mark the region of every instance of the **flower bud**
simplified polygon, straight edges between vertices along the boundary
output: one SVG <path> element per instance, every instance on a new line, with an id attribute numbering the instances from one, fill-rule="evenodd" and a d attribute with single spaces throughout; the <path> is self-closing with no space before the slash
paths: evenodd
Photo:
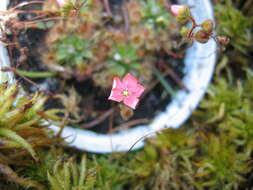
<path id="1" fill-rule="evenodd" d="M 189 19 L 189 18 L 191 15 L 189 7 L 185 5 L 172 5 L 171 7 L 171 11 L 173 15 L 177 17 L 177 21 L 182 24 L 185 24 Z"/>
<path id="2" fill-rule="evenodd" d="M 216 39 L 220 44 L 220 45 L 225 46 L 230 42 L 230 39 L 228 37 L 222 36 L 217 36 Z"/>
<path id="3" fill-rule="evenodd" d="M 180 31 L 180 35 L 183 37 L 187 37 L 190 31 L 189 28 L 188 28 L 184 26 L 183 26 Z"/>
<path id="4" fill-rule="evenodd" d="M 165 22 L 165 20 L 163 16 L 161 16 L 157 18 L 156 21 L 157 24 L 164 24 Z"/>
<path id="5" fill-rule="evenodd" d="M 56 0 L 59 6 L 61 7 L 65 5 L 66 4 L 66 0 Z"/>
<path id="6" fill-rule="evenodd" d="M 134 114 L 133 110 L 130 108 L 122 104 L 119 104 L 120 112 L 120 114 L 123 120 L 127 120 L 131 118 Z"/>
<path id="7" fill-rule="evenodd" d="M 201 30 L 197 31 L 194 35 L 194 39 L 199 42 L 202 43 L 206 43 L 210 38 L 211 34 L 210 33 L 205 31 L 206 30 Z"/>
<path id="8" fill-rule="evenodd" d="M 181 8 L 182 10 L 183 6 L 184 5 L 172 5 L 171 8 L 171 12 L 172 12 L 174 16 L 179 16 L 180 13 L 179 12 Z"/>
<path id="9" fill-rule="evenodd" d="M 204 21 L 201 25 L 201 26 L 204 31 L 212 33 L 211 32 L 213 31 L 214 25 L 213 21 L 210 19 L 208 19 Z"/>

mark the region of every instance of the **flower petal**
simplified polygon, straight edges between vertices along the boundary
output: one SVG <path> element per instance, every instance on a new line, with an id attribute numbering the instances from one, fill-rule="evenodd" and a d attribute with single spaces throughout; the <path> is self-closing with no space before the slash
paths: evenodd
<path id="1" fill-rule="evenodd" d="M 112 90 L 117 89 L 122 91 L 127 87 L 125 86 L 124 85 L 120 80 L 120 78 L 116 77 L 114 77 L 113 80 Z"/>
<path id="2" fill-rule="evenodd" d="M 122 82 L 125 87 L 131 91 L 131 89 L 135 88 L 138 83 L 137 79 L 132 75 L 129 73 L 127 73 L 123 79 Z"/>
<path id="3" fill-rule="evenodd" d="M 133 96 L 127 96 L 129 97 L 125 97 L 123 101 L 124 103 L 125 104 L 133 109 L 135 109 L 139 101 L 139 99 L 137 97 Z"/>
<path id="4" fill-rule="evenodd" d="M 122 101 L 124 97 L 122 91 L 123 93 L 124 88 L 124 85 L 123 84 L 118 77 L 114 77 L 113 80 L 113 84 L 112 89 L 110 95 L 108 99 L 111 100 L 115 101 L 120 102 Z"/>
<path id="5" fill-rule="evenodd" d="M 108 99 L 111 100 L 118 102 L 121 102 L 122 101 L 124 97 L 121 90 L 117 89 L 112 90 L 114 89 L 112 89 L 110 95 Z"/>
<path id="6" fill-rule="evenodd" d="M 142 95 L 145 90 L 145 89 L 142 85 L 138 84 L 135 89 L 130 89 L 128 90 L 132 90 L 132 96 L 136 96 L 134 97 L 138 98 Z"/>

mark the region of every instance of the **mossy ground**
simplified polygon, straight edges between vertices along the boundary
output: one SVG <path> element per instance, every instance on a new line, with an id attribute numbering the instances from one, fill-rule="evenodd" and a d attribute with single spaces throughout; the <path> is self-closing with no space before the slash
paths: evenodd
<path id="1" fill-rule="evenodd" d="M 195 189 L 249 189 L 253 188 L 252 179 L 253 119 L 253 70 L 252 66 L 253 52 L 253 9 L 246 6 L 252 1 L 228 1 L 216 1 L 216 13 L 219 32 L 231 38 L 231 43 L 224 52 L 219 52 L 219 58 L 212 84 L 209 88 L 205 97 L 198 108 L 186 124 L 179 129 L 169 129 L 148 140 L 144 149 L 126 154 L 98 155 L 83 153 L 70 150 L 40 150 L 41 161 L 37 163 L 33 162 L 18 170 L 20 175 L 47 185 L 48 189 L 57 190 L 82 190 L 123 190 L 127 189 L 146 190 Z M 0 184 L 1 189 L 21 189 L 21 187 L 11 184 Z M 77 160 L 80 164 L 76 164 L 75 155 Z M 87 158 L 80 156 L 85 154 Z"/>

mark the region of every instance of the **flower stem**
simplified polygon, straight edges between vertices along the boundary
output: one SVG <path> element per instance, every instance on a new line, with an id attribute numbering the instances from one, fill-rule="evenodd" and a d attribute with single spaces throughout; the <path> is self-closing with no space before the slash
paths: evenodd
<path id="1" fill-rule="evenodd" d="M 26 77 L 33 78 L 44 78 L 56 76 L 56 72 L 41 72 L 25 71 L 17 69 L 16 69 L 16 72 L 21 75 Z"/>
<path id="2" fill-rule="evenodd" d="M 171 86 L 161 74 L 154 66 L 153 68 L 154 74 L 155 74 L 157 78 L 160 82 L 166 91 L 169 95 L 174 96 L 175 94 L 175 92 Z"/>

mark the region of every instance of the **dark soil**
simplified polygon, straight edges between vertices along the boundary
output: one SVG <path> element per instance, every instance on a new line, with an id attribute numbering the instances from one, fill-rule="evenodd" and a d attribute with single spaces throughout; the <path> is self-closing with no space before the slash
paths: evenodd
<path id="1" fill-rule="evenodd" d="M 23 70 L 32 71 L 47 71 L 47 69 L 42 62 L 41 55 L 44 40 L 48 30 L 34 29 L 20 31 L 17 37 L 18 41 L 22 47 L 9 46 L 9 54 L 11 58 L 12 66 L 20 65 L 19 68 Z M 81 82 L 75 79 L 71 79 L 63 82 L 69 86 L 74 86 L 77 92 L 82 96 L 82 101 L 80 107 L 86 106 L 87 102 L 92 102 L 94 106 L 90 109 L 100 112 L 104 112 L 109 109 L 114 105 L 114 102 L 108 101 L 108 97 L 110 93 L 110 89 L 104 90 L 94 86 L 92 80 L 88 79 Z M 171 100 L 172 97 L 168 95 L 164 95 L 164 89 L 161 84 L 158 83 L 145 97 L 141 99 L 140 104 L 134 112 L 134 116 L 129 121 L 144 118 L 152 118 L 165 109 Z M 64 91 L 60 86 L 60 79 L 52 78 L 47 78 L 43 79 L 31 79 L 39 85 L 47 83 L 47 87 L 46 90 L 53 94 L 66 92 L 66 88 Z M 183 71 L 184 65 L 182 59 L 175 59 L 174 57 L 164 56 L 162 58 L 177 75 L 182 78 L 184 74 Z M 109 132 L 109 119 L 106 119 L 98 125 L 91 128 L 90 130 L 105 134 Z M 17 79 L 20 80 L 26 90 L 33 93 L 37 88 L 26 81 L 22 80 L 17 75 Z M 118 126 L 125 122 L 121 117 L 114 114 L 113 122 L 113 126 Z M 20 64 L 21 50 L 23 48 L 27 48 L 27 59 Z M 84 123 L 90 122 L 97 119 L 92 117 L 87 117 L 81 122 L 74 125 L 78 127 Z M 20 14 L 19 19 L 22 20 L 27 20 L 35 15 L 30 14 Z M 176 82 L 169 77 L 166 78 L 173 88 L 177 89 L 179 88 Z M 60 104 L 54 100 L 49 100 L 47 103 L 47 107 L 59 106 Z M 27 10 L 30 9 L 39 9 L 42 7 L 38 4 L 24 8 Z M 8 37 L 11 42 L 15 39 L 13 35 Z M 16 5 L 17 1 L 12 1 L 10 6 Z M 19 4 L 22 1 L 18 1 Z"/>

